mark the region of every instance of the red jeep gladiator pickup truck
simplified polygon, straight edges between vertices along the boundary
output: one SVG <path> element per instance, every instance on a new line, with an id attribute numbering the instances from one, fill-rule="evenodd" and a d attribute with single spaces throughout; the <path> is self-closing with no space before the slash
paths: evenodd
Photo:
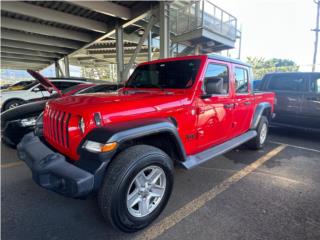
<path id="1" fill-rule="evenodd" d="M 255 149 L 261 148 L 266 140 L 269 120 L 273 114 L 274 93 L 252 93 L 252 73 L 249 65 L 239 61 L 215 55 L 200 55 L 165 59 L 148 62 L 139 65 L 119 92 L 81 95 L 52 100 L 47 103 L 43 114 L 38 120 L 35 132 L 26 134 L 18 146 L 19 158 L 27 163 L 32 172 L 34 181 L 41 186 L 66 196 L 76 198 L 82 198 L 94 193 L 98 193 L 98 204 L 105 219 L 119 229 L 126 232 L 134 232 L 147 226 L 162 212 L 171 194 L 173 183 L 173 165 L 180 166 L 189 169 L 228 151 L 244 143 Z"/>

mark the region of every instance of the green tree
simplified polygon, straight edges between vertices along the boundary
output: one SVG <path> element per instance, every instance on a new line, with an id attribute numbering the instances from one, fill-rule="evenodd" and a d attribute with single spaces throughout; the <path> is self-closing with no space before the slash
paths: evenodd
<path id="1" fill-rule="evenodd" d="M 287 59 L 277 59 L 279 58 L 266 59 L 262 57 L 247 57 L 247 63 L 249 63 L 253 68 L 254 78 L 256 79 L 260 79 L 266 74 L 272 72 L 289 72 L 298 71 L 299 67 L 294 61 Z"/>

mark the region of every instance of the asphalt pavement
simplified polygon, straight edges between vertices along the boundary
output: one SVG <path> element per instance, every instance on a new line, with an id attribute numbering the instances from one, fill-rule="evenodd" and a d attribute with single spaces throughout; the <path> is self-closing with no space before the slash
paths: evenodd
<path id="1" fill-rule="evenodd" d="M 14 150 L 2 145 L 1 158 L 1 214 L 2 218 L 1 225 L 2 239 L 97 239 L 221 239 L 225 240 L 234 239 L 291 239 L 320 239 L 320 138 L 317 134 L 298 130 L 273 128 L 270 132 L 268 142 L 263 150 L 254 151 L 241 147 L 208 162 L 192 170 L 177 169 L 175 175 L 175 186 L 170 200 L 166 209 L 156 221 L 147 229 L 135 234 L 125 234 L 113 229 L 105 223 L 97 207 L 95 196 L 84 200 L 69 199 L 43 189 L 36 185 L 32 180 L 30 171 L 23 163 L 19 161 Z"/>

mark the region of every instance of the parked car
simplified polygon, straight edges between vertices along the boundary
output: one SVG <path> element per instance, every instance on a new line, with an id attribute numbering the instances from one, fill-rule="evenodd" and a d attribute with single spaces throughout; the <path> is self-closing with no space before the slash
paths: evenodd
<path id="1" fill-rule="evenodd" d="M 4 90 L 10 87 L 12 84 L 3 84 L 0 86 L 0 90 Z"/>
<path id="2" fill-rule="evenodd" d="M 24 81 L 20 81 L 16 83 L 11 85 L 4 89 L 6 91 L 20 90 L 24 88 L 26 86 L 32 83 L 33 82 L 35 81 L 33 80 L 26 80 Z"/>
<path id="3" fill-rule="evenodd" d="M 260 87 L 262 80 L 260 79 L 256 79 L 258 80 L 254 80 L 253 83 L 253 87 L 254 91 L 256 91 L 260 89 Z"/>
<path id="4" fill-rule="evenodd" d="M 276 117 L 272 121 L 272 125 L 316 130 L 320 130 L 320 73 L 310 72 L 294 72 L 290 73 L 273 73 L 267 74 L 263 77 L 260 90 L 265 91 L 272 91 L 276 93 L 275 110 Z"/>
<path id="5" fill-rule="evenodd" d="M 240 61 L 213 55 L 201 55 L 157 60 L 141 64 L 135 70 L 124 87 L 115 93 L 86 94 L 56 99 L 48 102 L 42 117 L 38 119 L 35 131 L 25 135 L 17 147 L 19 158 L 24 161 L 32 171 L 34 181 L 41 186 L 66 196 L 76 198 L 82 198 L 98 191 L 98 204 L 103 215 L 112 225 L 126 232 L 135 232 L 149 225 L 163 210 L 170 196 L 173 185 L 173 168 L 174 164 L 190 169 L 199 165 L 244 143 L 254 149 L 261 149 L 265 143 L 268 131 L 268 124 L 273 114 L 274 93 L 254 93 L 251 87 L 251 67 Z"/>
<path id="6" fill-rule="evenodd" d="M 1 92 L 1 111 L 5 111 L 5 110 L 13 108 L 26 103 L 31 100 L 41 98 L 45 98 L 50 96 L 52 94 L 47 91 L 41 85 L 38 81 L 34 81 L 33 83 L 26 85 L 28 86 L 23 87 L 23 89 L 14 91 L 5 91 Z M 80 81 L 79 79 L 75 80 L 71 79 L 63 78 L 60 79 L 57 78 L 49 80 L 56 86 L 57 89 L 62 90 L 78 84 L 85 83 L 91 83 L 87 81 L 82 79 Z"/>
<path id="7" fill-rule="evenodd" d="M 4 142 L 11 147 L 15 147 L 21 140 L 24 135 L 29 132 L 33 131 L 35 126 L 36 120 L 41 113 L 44 109 L 45 105 L 49 99 L 53 99 L 61 97 L 71 96 L 71 95 L 87 93 L 103 92 L 107 92 L 116 91 L 122 85 L 116 84 L 84 84 L 82 83 L 63 90 L 60 92 L 52 95 L 45 100 L 41 100 L 29 103 L 19 106 L 15 108 L 4 111 L 1 115 L 1 136 Z M 39 74 L 36 78 L 45 89 L 48 85 L 43 83 L 49 79 L 43 78 Z M 60 90 L 55 89 L 57 93 Z M 37 72 L 33 74 L 36 76 Z"/>

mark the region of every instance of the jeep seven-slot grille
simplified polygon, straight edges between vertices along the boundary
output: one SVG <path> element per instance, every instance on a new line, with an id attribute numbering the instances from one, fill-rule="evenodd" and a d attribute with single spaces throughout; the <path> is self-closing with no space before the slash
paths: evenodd
<path id="1" fill-rule="evenodd" d="M 69 124 L 70 119 L 71 115 L 72 114 L 61 111 L 54 109 L 49 109 L 47 113 L 47 117 L 44 119 L 45 123 L 44 122 L 45 126 L 44 130 L 45 132 L 45 136 L 52 142 L 64 148 L 69 148 L 68 123 Z"/>

